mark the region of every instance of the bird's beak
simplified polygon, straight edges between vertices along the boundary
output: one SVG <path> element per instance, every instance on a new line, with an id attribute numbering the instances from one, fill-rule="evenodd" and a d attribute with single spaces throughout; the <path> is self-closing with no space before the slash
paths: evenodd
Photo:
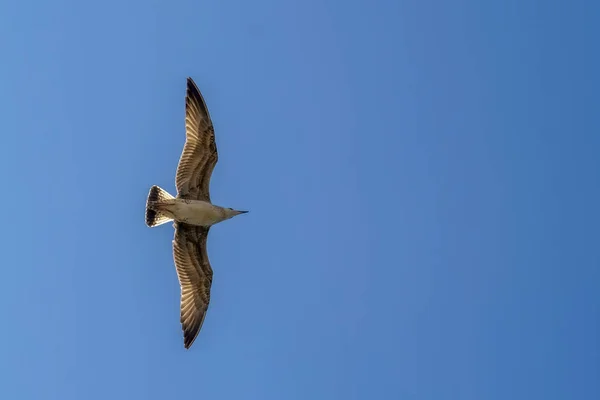
<path id="1" fill-rule="evenodd" d="M 243 211 L 237 210 L 238 214 L 241 214 L 248 213 L 248 211 Z"/>

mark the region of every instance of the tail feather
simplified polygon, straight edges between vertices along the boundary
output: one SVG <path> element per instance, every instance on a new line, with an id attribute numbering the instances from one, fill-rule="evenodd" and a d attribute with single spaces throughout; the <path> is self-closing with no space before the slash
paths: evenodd
<path id="1" fill-rule="evenodd" d="M 150 190 L 147 199 L 145 215 L 145 222 L 148 227 L 153 227 L 158 226 L 171 221 L 171 218 L 163 214 L 159 211 L 157 211 L 155 206 L 159 204 L 163 201 L 173 199 L 174 197 L 166 191 L 158 186 L 153 185 Z"/>

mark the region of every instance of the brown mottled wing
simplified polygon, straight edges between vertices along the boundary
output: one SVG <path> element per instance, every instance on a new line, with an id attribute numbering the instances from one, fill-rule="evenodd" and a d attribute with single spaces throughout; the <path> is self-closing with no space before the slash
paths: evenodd
<path id="1" fill-rule="evenodd" d="M 218 159 L 218 155 L 212 122 L 205 102 L 200 92 L 192 79 L 188 77 L 187 82 L 185 121 L 186 131 L 186 141 L 179 162 L 176 175 L 176 187 L 180 198 L 210 201 L 209 187 L 211 175 Z"/>
<path id="2" fill-rule="evenodd" d="M 207 254 L 206 245 L 209 227 L 194 226 L 177 222 L 175 226 L 175 233 L 173 243 L 174 260 L 181 289 L 181 313 L 180 317 L 184 338 L 184 346 L 187 350 L 196 338 L 202 326 L 210 300 L 210 291 L 213 273 Z"/>

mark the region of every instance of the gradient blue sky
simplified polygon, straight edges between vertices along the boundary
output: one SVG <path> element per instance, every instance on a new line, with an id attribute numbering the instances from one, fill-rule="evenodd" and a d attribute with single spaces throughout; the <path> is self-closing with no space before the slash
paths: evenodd
<path id="1" fill-rule="evenodd" d="M 259 0 L 142 2 L 6 1 L 0 4 L 0 158 L 3 190 L 2 263 L 0 282 L 0 398 L 5 399 L 416 399 L 435 400 L 600 399 L 600 371 L 600 184 L 599 55 L 598 48 L 600 4 L 590 1 L 423 1 Z M 208 245 L 215 276 L 211 304 L 203 329 L 190 351 L 184 350 L 179 319 L 179 288 L 171 254 L 172 224 L 149 230 L 143 223 L 147 190 L 155 183 L 174 193 L 174 173 L 184 141 L 183 109 L 186 76 L 193 77 L 204 94 L 214 120 L 220 157 L 211 185 L 214 203 L 252 211 L 211 229 Z"/>

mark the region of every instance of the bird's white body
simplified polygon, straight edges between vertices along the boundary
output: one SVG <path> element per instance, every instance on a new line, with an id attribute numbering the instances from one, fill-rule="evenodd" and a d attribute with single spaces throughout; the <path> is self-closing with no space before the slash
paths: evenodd
<path id="1" fill-rule="evenodd" d="M 228 210 L 205 201 L 188 199 L 175 198 L 170 200 L 162 201 L 157 208 L 161 213 L 176 221 L 186 223 L 191 225 L 210 226 L 230 218 L 227 212 Z"/>

